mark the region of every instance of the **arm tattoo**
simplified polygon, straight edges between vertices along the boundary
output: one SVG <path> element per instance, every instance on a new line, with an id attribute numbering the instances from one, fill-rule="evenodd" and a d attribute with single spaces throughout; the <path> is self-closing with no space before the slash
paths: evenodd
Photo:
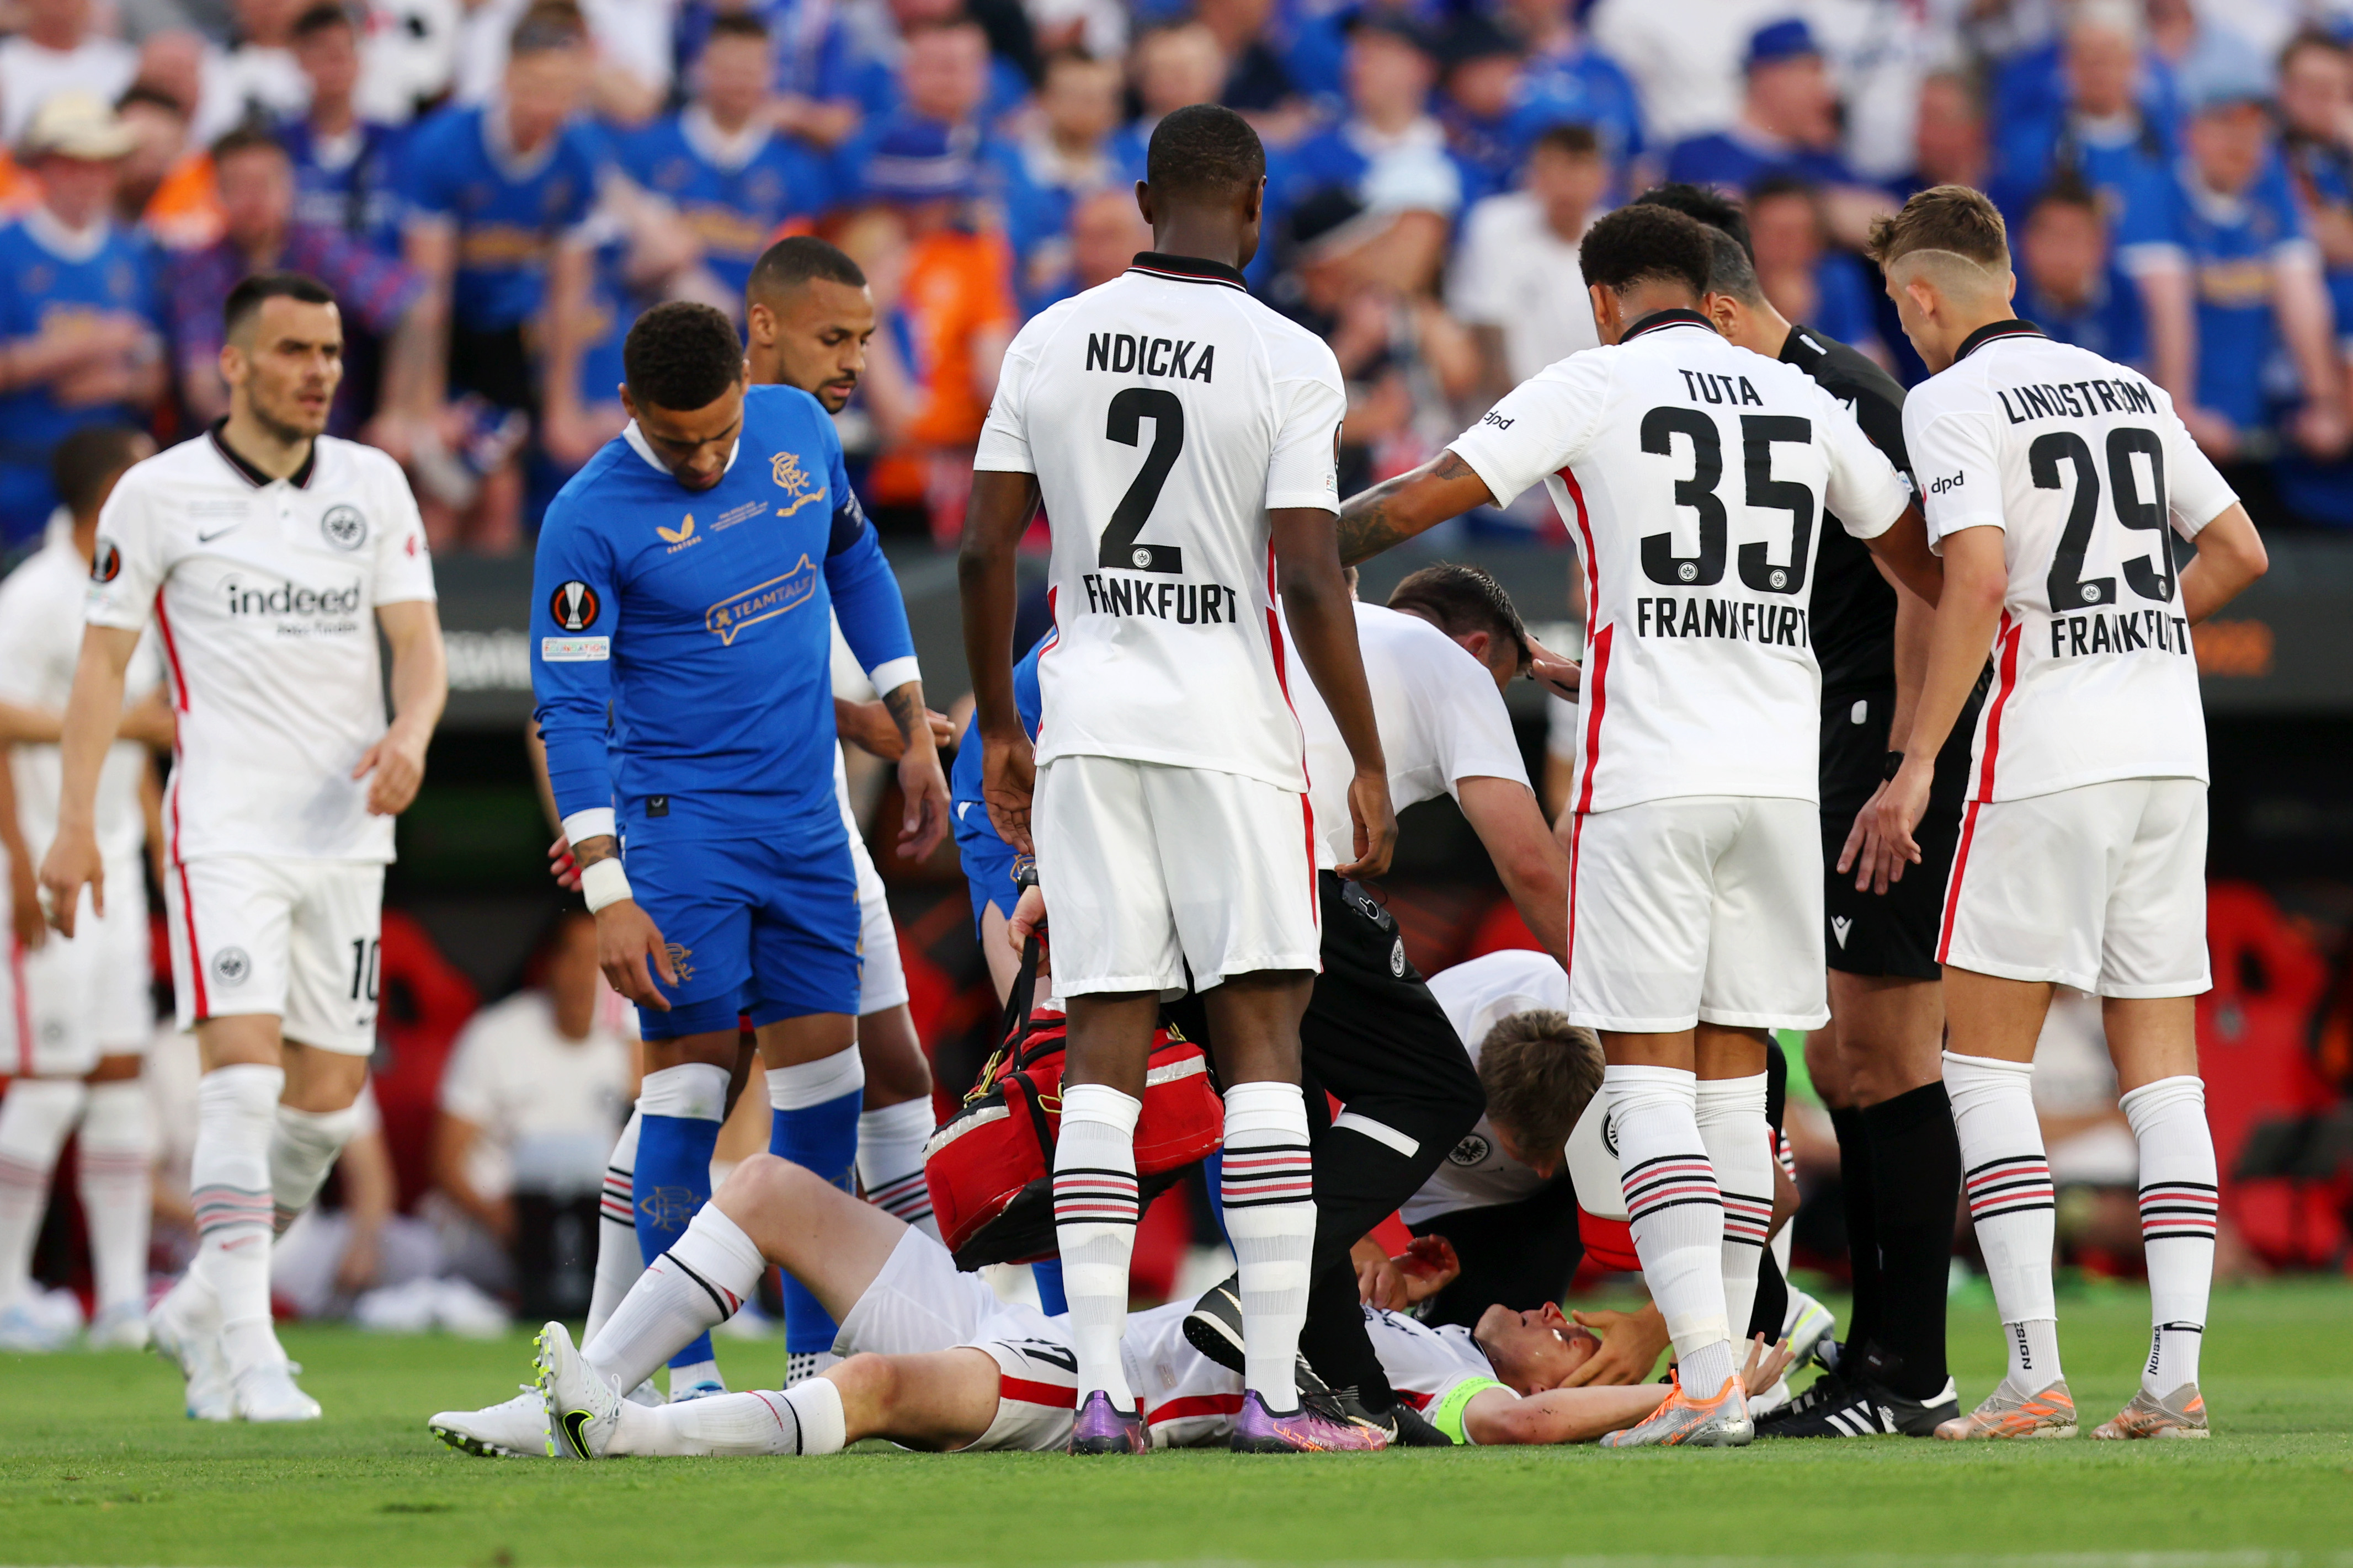
<path id="1" fill-rule="evenodd" d="M 882 700 L 903 740 L 912 747 L 920 734 L 929 735 L 921 683 L 911 679 L 883 696 Z"/>
<path id="2" fill-rule="evenodd" d="M 596 862 L 616 858 L 619 853 L 617 838 L 610 835 L 598 835 L 584 842 L 571 846 L 573 858 L 576 865 L 583 868 Z"/>
<path id="3" fill-rule="evenodd" d="M 1449 447 L 1430 466 L 1391 479 L 1357 494 L 1342 506 L 1337 530 L 1340 559 L 1345 565 L 1354 565 L 1425 531 L 1429 525 L 1398 515 L 1392 505 L 1409 487 L 1424 479 L 1449 481 L 1475 477 L 1474 472 Z"/>

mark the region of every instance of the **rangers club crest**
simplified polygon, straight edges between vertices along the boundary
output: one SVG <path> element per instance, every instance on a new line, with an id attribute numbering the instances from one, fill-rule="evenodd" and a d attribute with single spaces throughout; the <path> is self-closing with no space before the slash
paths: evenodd
<path id="1" fill-rule="evenodd" d="M 340 504 L 331 508 L 323 514 L 321 524 L 323 536 L 328 543 L 338 550 L 348 552 L 357 550 L 366 542 L 368 528 L 364 514 L 356 508 L 347 504 Z"/>
<path id="2" fill-rule="evenodd" d="M 565 632 L 577 633 L 595 626 L 601 612 L 601 603 L 594 589 L 583 582 L 575 580 L 563 583 L 552 595 L 550 602 L 551 617 Z"/>
<path id="3" fill-rule="evenodd" d="M 802 465 L 797 454 L 790 451 L 778 451 L 772 458 L 772 476 L 776 485 L 791 497 L 789 503 L 778 508 L 776 516 L 790 516 L 807 505 L 823 499 L 828 492 L 826 487 L 814 484 L 811 477 Z"/>

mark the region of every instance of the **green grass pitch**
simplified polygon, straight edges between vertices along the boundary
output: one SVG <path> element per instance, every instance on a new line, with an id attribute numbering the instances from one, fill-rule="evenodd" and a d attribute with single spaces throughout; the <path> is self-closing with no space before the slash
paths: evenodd
<path id="1" fill-rule="evenodd" d="M 2144 1299 L 2137 1289 L 2103 1291 L 2062 1301 L 2062 1342 L 2087 1432 L 2075 1442 L 1964 1447 L 1903 1439 L 1769 1444 L 1725 1453 L 1507 1449 L 1271 1458 L 1189 1452 L 1082 1464 L 1054 1455 L 924 1456 L 875 1448 L 824 1460 L 632 1460 L 592 1466 L 468 1459 L 431 1441 L 422 1423 L 435 1409 L 489 1403 L 512 1390 L 528 1364 L 526 1337 L 486 1344 L 297 1329 L 285 1336 L 327 1418 L 301 1429 L 198 1426 L 179 1415 L 177 1377 L 152 1356 L 0 1357 L 0 1564 L 606 1564 L 1253 1563 L 1741 1560 L 1940 1562 L 2038 1559 L 2077 1568 L 2284 1563 L 2353 1564 L 2353 1287 L 2300 1282 L 2220 1292 L 2205 1352 L 2204 1385 L 2218 1433 L 2206 1444 L 2093 1444 L 2087 1431 L 2129 1394 L 2147 1341 Z M 2001 1350 L 1989 1309 L 1957 1310 L 1953 1338 L 1964 1400 L 1981 1396 L 2000 1372 Z M 773 1342 L 723 1347 L 722 1359 L 739 1385 L 781 1373 L 784 1352 Z"/>

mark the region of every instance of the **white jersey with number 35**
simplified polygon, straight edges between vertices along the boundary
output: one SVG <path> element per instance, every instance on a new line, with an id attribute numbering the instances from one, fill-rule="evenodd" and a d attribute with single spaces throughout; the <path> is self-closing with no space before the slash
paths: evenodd
<path id="1" fill-rule="evenodd" d="M 1056 633 L 1039 666 L 1044 713 L 1037 760 L 1087 754 L 1241 774 L 1293 791 L 1305 788 L 1302 731 L 1288 703 L 1281 638 L 1274 629 L 1271 509 L 1338 509 L 1335 449 L 1346 400 L 1330 347 L 1249 296 L 1238 270 L 1211 262 L 1145 253 L 1126 273 L 1033 318 L 1008 349 L 974 468 L 1036 474 L 1052 537 L 1050 591 Z"/>
<path id="2" fill-rule="evenodd" d="M 1583 813 L 1678 795 L 1818 798 L 1820 674 L 1811 648 L 1809 581 L 1825 511 L 1860 538 L 1876 537 L 1901 517 L 1910 496 L 1905 480 L 1864 437 L 1850 412 L 1801 370 L 1730 344 L 1696 311 L 1670 310 L 1649 317 L 1616 344 L 1569 356 L 1514 390 L 1451 446 L 1503 506 L 1537 482 L 1546 483 L 1583 557 L 1589 610 L 1573 806 Z"/>
<path id="3" fill-rule="evenodd" d="M 1912 391 L 1905 406 L 1905 440 L 1920 479 L 1932 548 L 1962 529 L 2001 528 L 2010 581 L 1994 647 L 1995 683 L 1978 721 L 1968 799 L 2001 802 L 2124 777 L 2207 777 L 2207 757 L 2195 658 L 2179 598 L 2168 528 L 2190 538 L 2238 499 L 2182 426 L 2166 392 L 2140 374 L 2048 337 L 2025 321 L 2003 321 L 1970 335 L 1954 365 Z"/>

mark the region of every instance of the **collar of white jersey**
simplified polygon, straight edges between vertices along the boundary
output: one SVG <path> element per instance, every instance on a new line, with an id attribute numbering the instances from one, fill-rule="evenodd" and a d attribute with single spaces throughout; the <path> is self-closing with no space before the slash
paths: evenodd
<path id="1" fill-rule="evenodd" d="M 1957 364 L 1988 343 L 2015 338 L 2044 339 L 2048 335 L 2038 326 L 2022 319 L 2011 318 L 1988 323 L 1973 331 L 1962 341 L 1952 362 Z"/>
<path id="2" fill-rule="evenodd" d="M 631 419 L 622 433 L 623 437 L 646 463 L 667 478 L 676 479 L 670 468 L 659 458 L 636 421 Z M 742 439 L 740 435 L 732 447 L 723 473 L 731 472 L 734 462 L 740 454 Z"/>
<path id="3" fill-rule="evenodd" d="M 263 489 L 277 481 L 277 478 L 259 468 L 230 447 L 225 438 L 226 415 L 207 426 L 206 438 L 218 457 L 253 489 Z M 318 459 L 319 443 L 314 437 L 301 465 L 284 481 L 298 489 L 308 489 L 314 475 Z"/>
<path id="4" fill-rule="evenodd" d="M 1620 342 L 1623 344 L 1653 331 L 1677 326 L 1699 327 L 1712 333 L 1716 331 L 1714 322 L 1705 315 L 1694 310 L 1681 308 L 1670 308 L 1647 314 L 1621 334 Z"/>
<path id="5" fill-rule="evenodd" d="M 1247 292 L 1247 282 L 1241 270 L 1231 266 L 1206 258 L 1145 251 L 1135 254 L 1128 271 L 1167 280 L 1226 286 Z"/>

